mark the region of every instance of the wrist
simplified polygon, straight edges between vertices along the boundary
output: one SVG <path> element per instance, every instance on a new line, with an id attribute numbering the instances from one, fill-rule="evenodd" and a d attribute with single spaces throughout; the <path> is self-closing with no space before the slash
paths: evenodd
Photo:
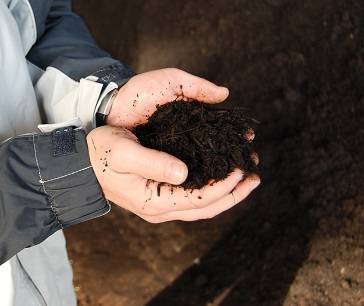
<path id="1" fill-rule="evenodd" d="M 107 120 L 107 116 L 109 115 L 114 101 L 116 97 L 119 90 L 119 88 L 116 88 L 108 93 L 102 100 L 100 105 L 96 113 L 96 125 L 97 127 L 105 125 Z"/>
<path id="2" fill-rule="evenodd" d="M 135 74 L 129 67 L 118 62 L 115 62 L 114 64 L 103 67 L 97 71 L 93 73 L 86 79 L 102 84 L 103 88 L 93 113 L 94 117 L 93 124 L 93 128 L 104 125 L 106 124 L 106 120 L 111 108 L 113 99 L 110 101 L 110 92 L 112 92 L 116 89 L 122 86 Z"/>

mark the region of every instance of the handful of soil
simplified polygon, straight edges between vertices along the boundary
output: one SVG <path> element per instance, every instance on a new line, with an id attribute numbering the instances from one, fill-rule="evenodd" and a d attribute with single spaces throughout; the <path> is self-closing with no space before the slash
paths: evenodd
<path id="1" fill-rule="evenodd" d="M 188 165 L 189 173 L 187 179 L 181 186 L 185 188 L 198 189 L 208 184 L 211 180 L 218 181 L 223 179 L 236 168 L 240 168 L 246 173 L 256 172 L 257 168 L 251 157 L 253 150 L 250 142 L 246 139 L 245 135 L 251 128 L 253 120 L 245 117 L 241 109 L 223 110 L 214 109 L 205 104 L 198 102 L 179 102 L 175 101 L 158 107 L 146 124 L 137 126 L 133 131 L 143 146 L 166 152 L 180 159 Z"/>

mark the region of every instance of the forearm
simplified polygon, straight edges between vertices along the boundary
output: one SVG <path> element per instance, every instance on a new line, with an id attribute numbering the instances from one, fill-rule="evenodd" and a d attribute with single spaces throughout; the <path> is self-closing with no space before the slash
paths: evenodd
<path id="1" fill-rule="evenodd" d="M 98 47 L 81 18 L 71 11 L 71 0 L 58 0 L 46 1 L 47 7 L 44 3 L 37 0 L 29 0 L 32 7 L 35 18 L 37 30 L 37 41 L 26 57 L 33 63 L 44 70 L 48 67 L 53 67 L 61 71 L 71 78 L 77 81 L 90 75 L 95 72 L 105 67 L 118 65 L 118 71 L 128 77 L 132 71 L 127 66 L 114 59 L 105 51 Z"/>
<path id="2" fill-rule="evenodd" d="M 89 160 L 84 131 L 80 129 L 68 128 L 57 129 L 50 133 L 43 133 L 21 136 L 11 139 L 2 144 L 0 148 L 0 240 L 0 265 L 24 248 L 40 243 L 56 231 L 63 228 L 97 217 L 109 211 L 109 206 L 102 194 Z"/>
<path id="3" fill-rule="evenodd" d="M 44 71 L 37 83 L 35 88 L 37 93 L 39 103 L 44 112 L 43 116 L 46 123 L 57 123 L 72 119 L 76 117 L 80 118 L 84 127 L 89 130 L 95 126 L 94 117 L 101 101 L 106 94 L 125 83 L 134 73 L 129 67 L 119 61 L 114 59 L 106 52 L 98 47 L 81 18 L 72 12 L 69 0 L 59 0 L 47 1 L 48 6 L 44 7 L 40 1 L 30 0 L 36 22 L 38 39 L 27 56 L 28 60 Z"/>

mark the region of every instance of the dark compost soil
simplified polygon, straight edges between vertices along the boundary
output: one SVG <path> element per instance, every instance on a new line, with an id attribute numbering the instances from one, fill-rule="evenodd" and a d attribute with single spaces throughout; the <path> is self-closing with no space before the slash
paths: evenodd
<path id="1" fill-rule="evenodd" d="M 252 145 L 247 139 L 246 134 L 252 130 L 251 126 L 254 121 L 245 118 L 244 111 L 239 109 L 225 110 L 214 109 L 198 102 L 173 102 L 157 107 L 156 111 L 148 120 L 146 124 L 137 127 L 133 130 L 141 144 L 149 148 L 156 149 L 170 154 L 185 162 L 189 170 L 188 179 L 180 186 L 191 189 L 199 188 L 212 183 L 211 180 L 218 181 L 223 179 L 236 168 L 240 168 L 246 174 L 256 171 L 256 167 L 251 157 L 253 153 Z"/>

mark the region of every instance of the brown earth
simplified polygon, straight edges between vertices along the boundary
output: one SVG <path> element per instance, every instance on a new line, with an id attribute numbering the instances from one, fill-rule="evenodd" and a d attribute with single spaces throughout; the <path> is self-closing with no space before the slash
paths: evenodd
<path id="1" fill-rule="evenodd" d="M 181 185 L 184 189 L 199 189 L 207 185 L 212 185 L 216 182 L 226 178 L 236 167 L 244 171 L 245 177 L 258 171 L 253 158 L 254 151 L 252 147 L 252 139 L 248 140 L 252 133 L 253 120 L 247 119 L 245 110 L 235 108 L 229 109 L 215 109 L 203 103 L 195 101 L 184 102 L 174 101 L 158 107 L 146 124 L 140 125 L 133 129 L 133 132 L 143 146 L 168 153 L 178 158 L 188 166 L 188 175 L 186 179 Z M 159 192 L 162 184 L 159 184 Z"/>
<path id="2" fill-rule="evenodd" d="M 153 226 L 115 207 L 109 215 L 66 230 L 68 245 L 75 272 L 75 281 L 80 305 L 177 306 L 181 305 L 240 306 L 284 305 L 289 306 L 364 305 L 364 60 L 364 2 L 359 0 L 263 0 L 167 1 L 135 0 L 115 1 L 77 0 L 73 6 L 85 19 L 97 41 L 114 56 L 127 62 L 138 72 L 164 67 L 176 66 L 230 87 L 232 101 L 240 101 L 236 105 L 249 108 L 254 117 L 260 120 L 255 146 L 260 156 L 263 181 L 260 188 L 244 203 L 212 220 L 191 223 L 173 222 Z"/>

